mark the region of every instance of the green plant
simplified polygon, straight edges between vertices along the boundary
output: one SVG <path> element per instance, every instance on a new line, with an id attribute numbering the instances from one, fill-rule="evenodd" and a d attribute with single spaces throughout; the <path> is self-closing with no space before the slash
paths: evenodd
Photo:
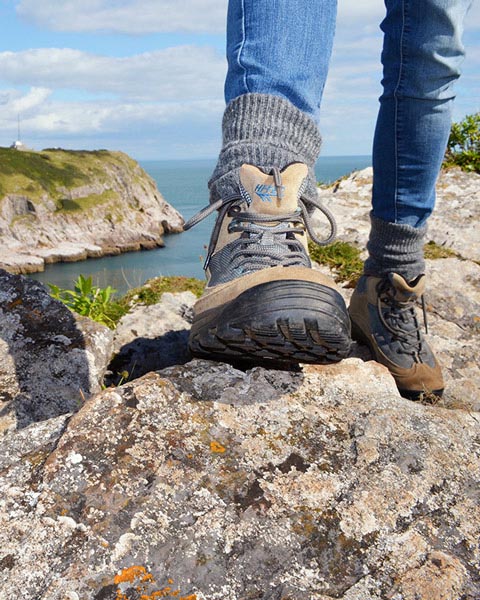
<path id="1" fill-rule="evenodd" d="M 92 277 L 79 276 L 74 285 L 74 290 L 63 289 L 53 284 L 49 284 L 51 296 L 60 301 L 73 311 L 81 315 L 86 316 L 111 328 L 114 328 L 117 321 L 127 310 L 124 306 L 114 300 L 113 295 L 117 291 L 110 286 L 102 288 L 93 285 Z"/>
<path id="2" fill-rule="evenodd" d="M 149 280 L 139 287 L 131 289 L 120 301 L 129 305 L 134 304 L 138 304 L 151 305 L 159 302 L 163 293 L 168 292 L 177 293 L 185 291 L 190 291 L 198 297 L 202 294 L 205 286 L 204 282 L 195 278 L 190 278 L 182 276 L 162 276 Z"/>
<path id="3" fill-rule="evenodd" d="M 447 146 L 444 164 L 447 166 L 459 166 L 464 170 L 480 173 L 480 112 L 478 112 L 467 116 L 460 122 L 452 124 L 451 130 Z"/>
<path id="4" fill-rule="evenodd" d="M 309 241 L 309 250 L 312 260 L 330 267 L 335 270 L 335 279 L 339 282 L 347 282 L 347 287 L 353 287 L 363 271 L 363 262 L 360 257 L 360 250 L 347 242 L 337 241 L 327 246 L 319 246 Z"/>

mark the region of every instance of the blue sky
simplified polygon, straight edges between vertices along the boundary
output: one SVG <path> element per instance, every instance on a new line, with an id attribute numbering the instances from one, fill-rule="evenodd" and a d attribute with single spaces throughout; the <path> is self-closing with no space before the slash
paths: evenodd
<path id="1" fill-rule="evenodd" d="M 123 150 L 138 159 L 199 158 L 214 157 L 219 150 L 221 116 L 224 108 L 223 95 L 226 0 L 0 0 L 0 146 L 10 145 L 17 137 L 17 114 L 21 120 L 21 137 L 26 144 L 36 149 L 57 146 L 69 148 L 105 148 Z M 335 46 L 321 114 L 324 155 L 369 154 L 380 92 L 381 71 L 379 60 L 382 39 L 378 25 L 384 13 L 383 0 L 339 0 L 339 14 Z M 455 120 L 480 109 L 480 0 L 474 0 L 464 39 L 467 51 L 463 77 L 458 83 Z"/>

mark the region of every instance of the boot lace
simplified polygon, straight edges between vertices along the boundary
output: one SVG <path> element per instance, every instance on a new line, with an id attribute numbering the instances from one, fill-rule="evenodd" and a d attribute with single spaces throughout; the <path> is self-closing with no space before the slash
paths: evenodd
<path id="1" fill-rule="evenodd" d="M 298 202 L 298 209 L 288 213 L 268 215 L 241 209 L 241 205 L 246 201 L 241 196 L 235 195 L 208 205 L 191 218 L 183 227 L 185 231 L 195 226 L 215 211 L 220 212 L 213 230 L 204 268 L 207 268 L 215 248 L 224 218 L 227 216 L 233 218 L 228 227 L 229 233 L 238 232 L 242 235 L 237 239 L 229 243 L 231 267 L 246 271 L 252 271 L 274 266 L 287 266 L 310 265 L 310 261 L 302 244 L 295 238 L 295 234 L 304 235 L 306 230 L 313 241 L 321 247 L 330 244 L 336 238 L 336 224 L 332 213 L 317 200 L 308 199 L 308 203 L 321 211 L 326 217 L 330 226 L 330 235 L 325 239 L 319 239 L 314 232 L 310 216 L 304 200 L 300 198 Z M 278 188 L 280 198 L 280 185 Z"/>
<path id="2" fill-rule="evenodd" d="M 422 328 L 417 317 L 415 306 L 417 300 L 417 296 L 412 296 L 412 298 L 405 301 L 401 301 L 396 298 L 397 291 L 389 280 L 383 280 L 378 284 L 377 309 L 379 318 L 386 330 L 390 332 L 394 340 L 398 342 L 397 353 L 411 355 L 416 362 L 423 362 L 421 357 L 426 347 L 421 330 Z M 424 321 L 425 333 L 428 333 L 427 315 L 424 295 L 422 294 L 420 298 Z"/>

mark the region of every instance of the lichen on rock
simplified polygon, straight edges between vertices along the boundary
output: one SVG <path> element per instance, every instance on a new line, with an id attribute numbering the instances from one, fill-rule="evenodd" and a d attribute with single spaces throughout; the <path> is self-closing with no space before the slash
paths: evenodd
<path id="1" fill-rule="evenodd" d="M 118 588 L 118 574 L 138 564 L 156 581 L 144 594 L 167 588 L 171 579 L 184 596 L 212 600 L 255 598 L 340 598 L 474 599 L 480 585 L 477 567 L 480 514 L 478 479 L 480 460 L 478 446 L 479 422 L 473 413 L 411 403 L 399 396 L 387 371 L 379 365 L 353 358 L 332 366 L 308 366 L 300 373 L 277 373 L 258 367 L 247 372 L 198 360 L 138 379 L 119 388 L 105 390 L 87 402 L 58 434 L 55 450 L 49 452 L 47 442 L 24 452 L 11 431 L 9 444 L 18 454 L 3 468 L 0 541 L 4 556 L 12 556 L 12 567 L 3 574 L 0 590 L 9 598 L 21 573 L 26 598 L 60 600 L 67 590 L 75 590 L 81 598 L 115 600 L 119 588 L 128 600 L 137 597 L 125 586 Z M 212 395 L 207 386 L 189 384 L 212 376 L 212 366 L 224 385 Z M 14 467 L 17 491 L 4 495 Z M 33 491 L 35 500 L 30 504 L 18 501 Z M 39 463 L 27 456 L 43 456 Z"/>
<path id="2" fill-rule="evenodd" d="M 24 427 L 32 422 L 39 421 L 77 410 L 88 397 L 100 390 L 102 380 L 111 352 L 113 334 L 109 329 L 84 317 L 76 316 L 60 302 L 53 299 L 43 285 L 33 280 L 10 274 L 0 269 L 0 431 L 14 427 Z"/>
<path id="3" fill-rule="evenodd" d="M 0 460 L 0 597 L 27 600 L 145 600 L 162 597 L 188 600 L 477 600 L 480 596 L 480 450 L 478 325 L 480 266 L 473 261 L 451 257 L 428 261 L 430 292 L 427 304 L 431 327 L 431 343 L 443 364 L 447 387 L 443 401 L 431 406 L 402 399 L 387 369 L 371 360 L 367 349 L 355 343 L 351 356 L 341 363 L 283 371 L 259 367 L 243 370 L 218 362 L 187 359 L 186 338 L 194 296 L 189 293 L 165 294 L 157 304 L 138 306 L 122 321 L 113 343 L 124 367 L 139 360 L 145 375 L 103 390 L 99 382 L 112 353 L 112 332 L 85 320 L 77 320 L 38 283 L 0 271 L 0 397 L 3 417 L 15 406 L 27 406 L 25 422 L 13 420 L 3 427 Z M 91 395 L 78 402 L 78 389 L 89 385 Z M 352 290 L 340 289 L 347 300 Z"/>

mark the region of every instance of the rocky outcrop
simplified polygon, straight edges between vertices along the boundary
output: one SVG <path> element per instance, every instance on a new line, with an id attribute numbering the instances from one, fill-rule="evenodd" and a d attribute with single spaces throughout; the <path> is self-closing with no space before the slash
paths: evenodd
<path id="1" fill-rule="evenodd" d="M 188 336 L 193 316 L 193 306 L 197 298 L 192 292 L 187 291 L 180 293 L 164 293 L 158 303 L 151 305 L 139 305 L 132 307 L 131 311 L 121 318 L 114 332 L 114 355 L 109 367 L 106 379 L 107 384 L 116 384 L 137 378 L 149 372 L 162 369 L 169 366 L 183 364 L 187 362 L 191 357 L 187 349 Z"/>
<path id="2" fill-rule="evenodd" d="M 429 220 L 427 238 L 442 246 L 450 248 L 466 259 L 480 261 L 480 237 L 478 233 L 478 223 L 480 219 L 480 173 L 464 172 L 458 168 L 442 169 L 437 184 L 437 195 L 435 211 Z M 369 214 L 371 207 L 372 180 L 373 170 L 369 167 L 340 180 L 331 186 L 319 188 L 319 194 L 324 204 L 332 210 L 336 217 L 339 230 L 339 238 L 358 245 L 365 249 L 370 225 Z M 315 223 L 319 229 L 324 221 L 320 215 L 315 217 Z"/>
<path id="3" fill-rule="evenodd" d="M 45 263 L 82 260 L 86 258 L 163 246 L 163 234 L 182 231 L 183 219 L 162 197 L 153 181 L 136 162 L 123 153 L 106 151 L 84 152 L 56 150 L 37 152 L 21 152 L 21 162 L 17 150 L 0 149 L 5 163 L 0 169 L 0 267 L 14 273 L 23 273 L 43 270 Z"/>
<path id="4" fill-rule="evenodd" d="M 27 600 L 175 598 L 194 600 L 238 600 L 248 598 L 314 600 L 475 600 L 480 594 L 479 560 L 480 510 L 478 479 L 480 464 L 478 415 L 470 412 L 416 404 L 400 398 L 388 373 L 378 364 L 350 358 L 337 365 L 305 368 L 299 374 L 255 368 L 245 373 L 226 365 L 197 361 L 146 376 L 119 388 L 105 390 L 86 403 L 70 421 L 60 417 L 5 435 L 0 462 L 0 596 Z"/>
<path id="5" fill-rule="evenodd" d="M 294 372 L 254 368 L 242 372 L 226 364 L 197 360 L 173 365 L 188 359 L 185 346 L 194 294 L 165 294 L 157 305 L 136 307 L 121 320 L 114 341 L 116 366 L 129 372 L 130 378 L 145 374 L 118 387 L 99 390 L 98 379 L 108 362 L 108 333 L 102 327 L 90 333 L 35 282 L 1 273 L 0 287 L 0 391 L 36 399 L 24 404 L 33 416 L 15 429 L 4 427 L 0 457 L 0 597 L 27 600 L 147 600 L 158 598 L 185 600 L 476 600 L 480 597 L 480 445 L 480 348 L 478 343 L 480 311 L 480 266 L 473 261 L 455 257 L 427 261 L 429 280 L 428 312 L 431 330 L 430 341 L 443 364 L 447 388 L 442 401 L 429 405 L 402 400 L 388 371 L 371 360 L 367 349 L 354 343 L 351 357 L 335 365 L 305 366 Z M 72 389 L 89 385 L 97 394 L 79 403 Z M 93 347 L 104 347 L 93 360 Z M 340 288 L 347 301 L 351 289 Z M 352 206 L 358 199 L 351 190 Z"/>
<path id="6" fill-rule="evenodd" d="M 7 429 L 24 427 L 31 423 L 75 411 L 93 394 L 99 391 L 112 350 L 113 334 L 108 328 L 83 317 L 75 315 L 61 303 L 53 299 L 41 284 L 0 270 L 0 433 Z"/>

